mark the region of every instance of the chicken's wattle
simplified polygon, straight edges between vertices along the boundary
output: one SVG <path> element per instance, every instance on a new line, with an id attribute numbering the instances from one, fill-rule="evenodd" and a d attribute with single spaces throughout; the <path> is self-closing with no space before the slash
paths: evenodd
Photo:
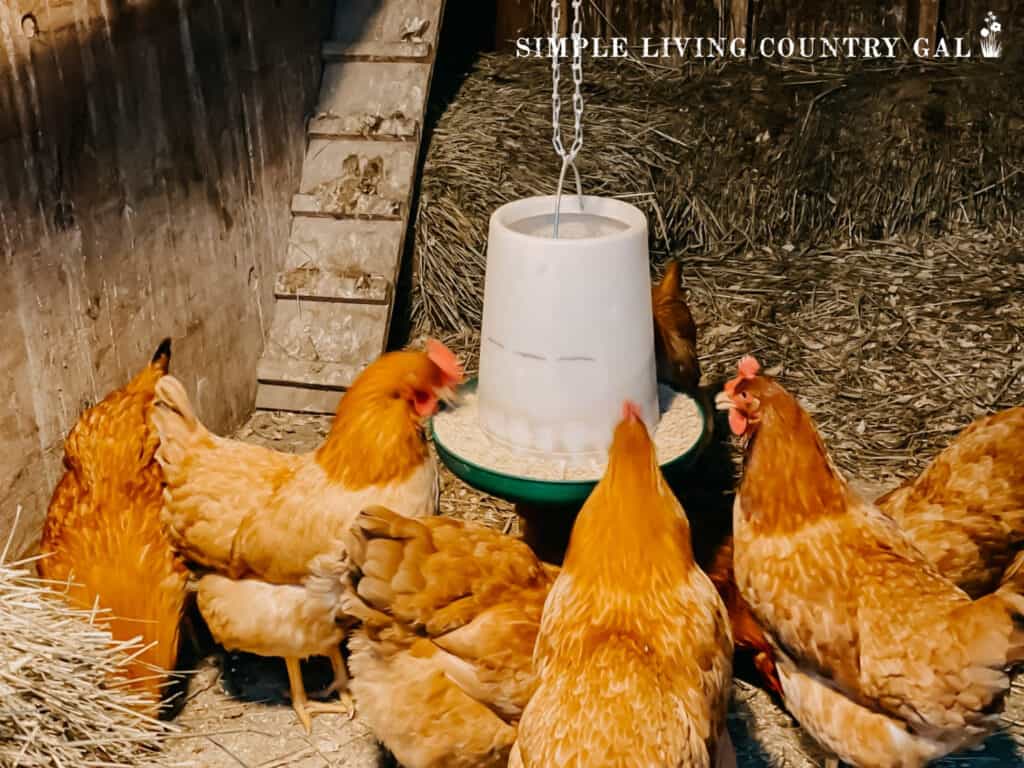
<path id="1" fill-rule="evenodd" d="M 746 432 L 748 424 L 748 420 L 746 416 L 736 408 L 731 408 L 728 415 L 729 425 L 733 433 L 738 436 L 742 436 Z"/>

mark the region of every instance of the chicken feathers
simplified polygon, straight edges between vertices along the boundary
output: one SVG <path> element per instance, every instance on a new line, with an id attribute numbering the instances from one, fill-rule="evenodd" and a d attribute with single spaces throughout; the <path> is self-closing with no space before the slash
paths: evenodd
<path id="1" fill-rule="evenodd" d="M 342 398 L 329 436 L 317 450 L 297 456 L 212 435 L 199 421 L 180 382 L 168 376 L 159 382 L 153 420 L 162 442 L 156 456 L 166 477 L 164 520 L 176 547 L 192 562 L 210 571 L 198 583 L 198 603 L 214 637 L 229 649 L 285 658 L 295 711 L 308 732 L 312 713 L 346 710 L 346 705 L 308 704 L 299 669 L 300 659 L 315 655 L 328 655 L 335 669 L 334 690 L 346 686 L 347 676 L 338 645 L 343 635 L 333 622 L 340 594 L 324 587 L 323 562 L 340 557 L 343 537 L 360 509 L 372 503 L 384 503 L 412 517 L 434 515 L 438 501 L 438 471 L 427 446 L 423 421 L 463 378 L 456 357 L 439 342 L 429 341 L 426 350 L 386 353 L 363 371 Z"/>
<path id="2" fill-rule="evenodd" d="M 180 624 L 186 607 L 187 570 L 175 554 L 160 524 L 162 476 L 154 457 L 159 438 L 149 422 L 156 386 L 166 373 L 170 357 L 170 339 L 161 343 L 151 362 L 125 386 L 112 392 L 82 414 L 65 441 L 65 472 L 52 496 L 43 530 L 38 570 L 44 579 L 68 583 L 67 599 L 79 608 L 92 608 L 95 603 L 110 613 L 104 621 L 117 641 L 140 637 L 147 647 L 127 669 L 133 686 L 149 694 L 155 705 L 166 693 L 169 672 L 175 670 L 179 649 Z"/>
<path id="3" fill-rule="evenodd" d="M 730 409 L 730 424 L 748 440 L 745 466 L 734 509 L 735 574 L 738 587 L 776 649 L 781 681 L 789 710 L 824 745 L 854 766 L 916 766 L 981 741 L 998 726 L 1002 702 L 1009 687 L 1008 668 L 1024 658 L 1024 601 L 1015 572 L 995 593 L 974 601 L 937 571 L 889 517 L 855 495 L 830 459 L 811 419 L 794 398 L 771 378 L 759 375 L 757 362 L 746 357 L 738 375 L 718 398 L 719 407 Z"/>
<path id="4" fill-rule="evenodd" d="M 881 510 L 892 517 L 940 572 L 974 597 L 989 593 L 997 587 L 1004 572 L 1024 544 L 1024 405 L 980 418 L 967 427 L 931 462 L 920 476 L 879 498 L 876 503 Z"/>
<path id="5" fill-rule="evenodd" d="M 538 688 L 524 711 L 509 766 L 574 768 L 644 766 L 710 766 L 730 763 L 734 759 L 725 724 L 733 648 L 727 612 L 713 584 L 694 562 L 687 517 L 659 471 L 653 446 L 635 405 L 627 404 L 613 441 L 606 473 L 586 502 L 575 523 L 564 565 L 547 599 L 534 657 Z"/>
<path id="6" fill-rule="evenodd" d="M 531 659 L 544 601 L 559 569 L 541 562 L 524 542 L 491 530 L 448 518 L 407 519 L 381 507 L 370 507 L 360 513 L 345 539 L 355 585 L 342 606 L 345 613 L 364 622 L 349 640 L 352 687 L 361 714 L 377 736 L 406 768 L 505 766 L 515 734 L 515 725 L 535 686 Z"/>

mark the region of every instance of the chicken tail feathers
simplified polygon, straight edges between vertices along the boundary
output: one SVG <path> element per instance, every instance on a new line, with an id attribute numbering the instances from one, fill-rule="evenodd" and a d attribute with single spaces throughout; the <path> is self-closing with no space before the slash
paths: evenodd
<path id="1" fill-rule="evenodd" d="M 156 350 L 151 360 L 151 364 L 155 365 L 160 369 L 162 373 L 166 374 L 168 370 L 171 353 L 171 338 L 167 337 L 162 340 Z"/>
<path id="2" fill-rule="evenodd" d="M 428 529 L 419 521 L 403 517 L 382 506 L 370 506 L 361 511 L 345 535 L 344 545 L 347 552 L 349 572 L 359 596 L 375 608 L 385 610 L 392 606 L 398 595 L 423 580 L 420 570 L 423 559 L 433 550 Z"/>
<path id="3" fill-rule="evenodd" d="M 159 435 L 160 447 L 157 452 L 157 460 L 164 466 L 180 462 L 186 454 L 189 446 L 198 437 L 202 437 L 206 431 L 197 418 L 183 386 L 179 380 L 172 376 L 166 374 L 157 383 L 152 421 Z"/>

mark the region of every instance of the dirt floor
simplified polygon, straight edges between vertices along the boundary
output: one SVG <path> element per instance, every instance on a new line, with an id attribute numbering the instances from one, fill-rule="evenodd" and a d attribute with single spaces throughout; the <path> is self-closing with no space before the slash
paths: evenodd
<path id="1" fill-rule="evenodd" d="M 174 765 L 219 768 L 274 768 L 287 765 L 302 768 L 375 768 L 389 764 L 373 736 L 359 719 L 327 714 L 314 719 L 313 734 L 307 737 L 286 703 L 271 705 L 240 701 L 226 694 L 217 656 L 206 660 L 191 685 L 189 700 L 176 722 L 183 730 L 168 756 Z M 740 766 L 783 768 L 810 768 L 824 763 L 824 756 L 763 690 L 737 679 L 729 723 Z M 326 434 L 331 420 L 326 417 L 259 411 L 234 435 L 240 439 L 291 452 L 310 450 L 320 443 Z M 516 534 L 520 526 L 509 504 L 480 495 L 446 471 L 443 476 L 442 513 L 474 520 Z M 1012 693 L 1007 709 L 1008 732 L 991 738 L 984 751 L 945 760 L 942 766 L 1024 766 L 1024 686 Z M 870 480 L 858 480 L 861 485 L 877 488 Z"/>

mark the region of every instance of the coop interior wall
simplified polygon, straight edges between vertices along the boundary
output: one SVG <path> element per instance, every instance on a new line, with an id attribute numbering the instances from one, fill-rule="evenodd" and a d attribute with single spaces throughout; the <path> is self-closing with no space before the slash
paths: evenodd
<path id="1" fill-rule="evenodd" d="M 304 117 L 314 106 L 320 78 L 319 42 L 329 31 L 334 4 L 328 0 L 289 2 L 190 0 L 114 3 L 79 0 L 64 3 L 0 0 L 0 245 L 5 267 L 0 291 L 0 536 L 7 537 L 19 505 L 23 510 L 13 544 L 18 552 L 33 545 L 59 472 L 63 438 L 82 410 L 128 380 L 150 357 L 163 336 L 173 337 L 172 372 L 183 380 L 203 420 L 216 430 L 229 430 L 252 411 L 256 367 L 272 305 L 272 284 L 287 241 L 290 197 L 297 188 L 304 148 Z"/>

